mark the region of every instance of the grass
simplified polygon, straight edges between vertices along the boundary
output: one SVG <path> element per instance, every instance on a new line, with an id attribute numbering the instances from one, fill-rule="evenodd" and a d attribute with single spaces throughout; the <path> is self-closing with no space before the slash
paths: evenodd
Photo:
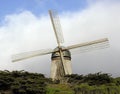
<path id="1" fill-rule="evenodd" d="M 47 88 L 47 94 L 74 94 L 74 92 L 72 88 L 67 84 L 48 84 L 46 90 Z"/>

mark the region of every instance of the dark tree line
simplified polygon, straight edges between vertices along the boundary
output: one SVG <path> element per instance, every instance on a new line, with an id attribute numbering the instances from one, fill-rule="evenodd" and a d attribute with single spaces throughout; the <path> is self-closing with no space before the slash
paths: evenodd
<path id="1" fill-rule="evenodd" d="M 57 93 L 62 94 L 61 92 L 66 92 L 66 93 L 63 94 L 72 94 L 75 92 L 75 94 L 110 94 L 105 92 L 113 92 L 115 93 L 109 93 L 112 94 L 120 94 L 120 77 L 116 78 L 110 77 L 112 76 L 106 73 L 102 73 L 100 72 L 92 74 L 84 75 L 73 74 L 71 75 L 67 75 L 64 77 L 64 81 L 67 82 L 68 85 L 65 85 L 63 88 L 63 90 L 65 89 L 64 87 L 67 87 L 68 90 L 65 91 L 62 91 L 58 88 L 54 87 L 57 86 L 56 85 L 61 88 L 62 89 L 61 85 L 59 86 L 59 82 L 58 80 L 57 84 L 50 79 L 51 78 L 46 78 L 43 74 L 37 73 L 31 73 L 24 71 L 13 71 L 11 72 L 7 70 L 3 71 L 0 71 L 0 94 L 55 94 L 53 93 L 48 93 L 51 92 L 59 92 Z M 100 93 L 95 93 L 95 92 L 99 92 Z M 66 84 L 65 82 L 64 84 Z M 50 86 L 54 86 L 52 87 Z M 68 91 L 69 89 L 70 91 Z M 69 92 L 73 92 L 71 93 Z M 8 93 L 5 93 L 6 92 Z"/>
<path id="2" fill-rule="evenodd" d="M 114 82 L 114 79 L 111 77 L 112 76 L 106 73 L 97 72 L 99 73 L 84 75 L 86 76 L 82 75 L 74 74 L 70 75 L 66 75 L 65 77 L 68 81 L 66 82 L 73 84 L 78 84 L 85 83 L 89 83 L 87 84 L 91 86 L 94 85 L 100 85 L 112 83 Z"/>
<path id="3" fill-rule="evenodd" d="M 84 75 L 86 76 L 82 75 L 74 74 L 70 75 L 66 75 L 65 78 L 66 78 L 68 83 L 72 84 L 74 87 L 75 94 L 120 94 L 120 77 L 116 78 L 111 77 L 111 75 L 110 74 L 98 72 L 99 73 Z"/>
<path id="4" fill-rule="evenodd" d="M 10 90 L 13 94 L 46 94 L 46 90 L 45 86 L 46 88 L 46 84 L 45 82 L 47 81 L 47 77 L 46 79 L 43 74 L 33 73 L 31 73 L 23 71 L 14 71 L 10 72 L 6 70 L 7 71 L 0 71 L 0 91 Z"/>

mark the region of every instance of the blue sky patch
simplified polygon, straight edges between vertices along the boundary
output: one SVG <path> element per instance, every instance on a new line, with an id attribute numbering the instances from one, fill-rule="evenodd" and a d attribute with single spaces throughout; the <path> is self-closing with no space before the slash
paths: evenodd
<path id="1" fill-rule="evenodd" d="M 48 13 L 49 8 L 50 9 L 54 9 L 58 11 L 59 13 L 65 11 L 75 11 L 84 9 L 87 5 L 87 1 L 85 0 L 74 0 L 76 1 L 72 0 L 1 0 L 0 3 L 0 21 L 7 15 L 19 12 L 26 10 L 30 11 L 37 16 L 44 13 Z"/>

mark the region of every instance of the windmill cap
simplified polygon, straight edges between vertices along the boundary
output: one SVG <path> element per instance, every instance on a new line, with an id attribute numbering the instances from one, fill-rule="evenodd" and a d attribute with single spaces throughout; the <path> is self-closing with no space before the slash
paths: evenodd
<path id="1" fill-rule="evenodd" d="M 71 59 L 71 55 L 70 51 L 63 46 L 59 47 L 61 48 L 57 47 L 55 48 L 53 53 L 52 54 L 51 59 L 54 59 L 60 57 L 59 49 L 61 49 L 63 53 L 64 58 L 67 59 Z"/>

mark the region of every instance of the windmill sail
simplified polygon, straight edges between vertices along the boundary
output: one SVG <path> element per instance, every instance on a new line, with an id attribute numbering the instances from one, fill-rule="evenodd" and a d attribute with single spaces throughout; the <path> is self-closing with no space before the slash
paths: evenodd
<path id="1" fill-rule="evenodd" d="M 81 53 L 90 51 L 95 50 L 107 48 L 109 47 L 109 42 L 107 38 L 105 38 L 103 39 L 97 40 L 89 42 L 78 44 L 66 47 L 66 49 L 67 49 L 71 50 L 72 54 L 77 53 Z M 64 49 L 63 48 L 63 50 L 64 50 Z"/>
<path id="2" fill-rule="evenodd" d="M 56 11 L 53 11 L 49 10 L 49 12 L 51 20 L 55 34 L 57 41 L 58 45 L 61 43 L 65 42 L 64 41 L 63 35 L 60 22 L 59 19 L 59 18 Z"/>
<path id="3" fill-rule="evenodd" d="M 39 56 L 49 54 L 53 52 L 53 50 L 51 49 L 47 49 L 45 50 L 40 50 L 28 52 L 20 53 L 22 54 L 17 54 L 12 56 L 12 62 L 16 62 L 22 60 L 30 58 L 37 56 Z"/>
<path id="4" fill-rule="evenodd" d="M 62 34 L 62 29 L 61 29 L 60 21 L 59 21 L 59 17 L 58 17 L 57 12 L 55 12 L 55 11 L 53 12 L 53 11 L 49 10 L 49 15 L 50 15 L 51 21 L 52 22 L 53 28 L 54 29 L 55 35 L 56 36 L 56 40 L 57 40 L 58 48 L 59 48 L 59 51 L 58 51 L 60 55 L 61 63 L 59 63 L 59 67 L 61 68 L 61 72 L 60 73 L 61 73 L 61 76 L 64 76 L 65 75 L 65 67 L 64 67 L 65 65 L 64 65 L 64 57 L 63 57 L 62 49 L 60 47 L 62 46 L 60 44 L 64 42 L 63 34 Z M 61 66 L 61 67 L 60 66 Z"/>

